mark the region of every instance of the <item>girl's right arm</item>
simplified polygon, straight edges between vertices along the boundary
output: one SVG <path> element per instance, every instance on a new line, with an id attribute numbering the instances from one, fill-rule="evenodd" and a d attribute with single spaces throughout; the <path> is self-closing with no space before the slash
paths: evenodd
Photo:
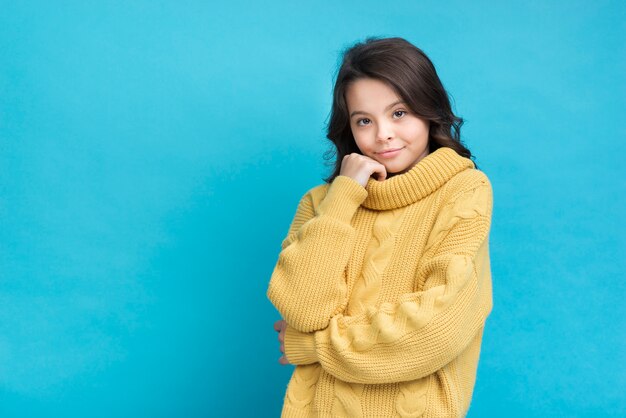
<path id="1" fill-rule="evenodd" d="M 347 288 L 345 270 L 354 248 L 356 233 L 351 221 L 358 208 L 368 195 L 367 190 L 353 178 L 339 174 L 328 187 L 326 197 L 315 207 L 311 191 L 305 194 L 300 201 L 287 236 L 283 241 L 282 248 L 268 286 L 267 296 L 289 325 L 302 332 L 310 332 L 327 328 L 331 317 L 343 311 L 347 303 Z"/>

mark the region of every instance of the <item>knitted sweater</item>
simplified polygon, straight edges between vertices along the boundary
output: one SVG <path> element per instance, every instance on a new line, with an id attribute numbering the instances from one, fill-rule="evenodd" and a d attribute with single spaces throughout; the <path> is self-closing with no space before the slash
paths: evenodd
<path id="1" fill-rule="evenodd" d="M 492 287 L 488 244 L 493 202 L 491 185 L 486 175 L 475 168 L 473 162 L 445 146 L 429 154 L 408 171 L 380 181 L 370 177 L 365 188 L 350 177 L 339 175 L 329 184 L 323 183 L 307 191 L 301 199 L 269 282 L 267 296 L 287 322 L 284 344 L 287 361 L 296 365 L 286 390 L 281 417 L 458 417 L 467 414 L 474 388 L 484 324 L 492 308 Z"/>

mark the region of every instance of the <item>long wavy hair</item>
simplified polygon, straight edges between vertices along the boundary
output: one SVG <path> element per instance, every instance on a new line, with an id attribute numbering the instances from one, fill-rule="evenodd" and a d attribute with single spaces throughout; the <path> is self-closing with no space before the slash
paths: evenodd
<path id="1" fill-rule="evenodd" d="M 355 142 L 351 129 L 345 94 L 350 83 L 362 78 L 370 78 L 377 79 L 388 84 L 418 117 L 430 121 L 429 139 L 428 144 L 430 153 L 441 147 L 448 147 L 454 150 L 461 156 L 471 159 L 478 168 L 469 149 L 465 147 L 460 138 L 460 129 L 463 123 L 463 119 L 453 114 L 447 92 L 439 78 L 433 64 L 423 51 L 404 39 L 397 37 L 390 38 L 368 37 L 363 42 L 359 42 L 343 50 L 341 65 L 337 72 L 333 95 L 333 102 L 326 136 L 332 143 L 331 148 L 324 153 L 324 159 L 331 161 L 325 165 L 334 166 L 333 173 L 323 180 L 329 184 L 339 175 L 343 156 L 353 153 L 362 154 Z"/>

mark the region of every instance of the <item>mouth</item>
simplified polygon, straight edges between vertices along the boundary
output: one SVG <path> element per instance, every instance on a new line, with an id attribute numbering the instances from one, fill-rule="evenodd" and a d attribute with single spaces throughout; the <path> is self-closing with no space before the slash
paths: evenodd
<path id="1" fill-rule="evenodd" d="M 395 156 L 398 152 L 404 148 L 405 147 L 399 148 L 398 148 L 386 150 L 376 153 L 382 157 L 388 157 Z"/>

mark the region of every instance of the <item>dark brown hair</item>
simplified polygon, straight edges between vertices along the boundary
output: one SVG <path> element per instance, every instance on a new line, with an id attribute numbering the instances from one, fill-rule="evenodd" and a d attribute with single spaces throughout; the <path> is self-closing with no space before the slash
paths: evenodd
<path id="1" fill-rule="evenodd" d="M 362 78 L 373 78 L 387 83 L 407 104 L 418 117 L 430 121 L 429 140 L 429 154 L 441 147 L 448 147 L 456 151 L 459 155 L 473 160 L 471 152 L 461 143 L 460 132 L 463 119 L 454 115 L 451 108 L 449 97 L 437 74 L 433 64 L 423 51 L 404 39 L 397 37 L 389 38 L 367 37 L 364 42 L 358 42 L 341 52 L 342 62 L 337 72 L 333 95 L 333 102 L 327 130 L 327 138 L 334 144 L 324 155 L 324 160 L 334 160 L 326 165 L 334 165 L 334 172 L 323 181 L 330 183 L 340 172 L 343 157 L 353 152 L 362 154 L 355 142 L 350 125 L 345 93 L 350 83 Z"/>

